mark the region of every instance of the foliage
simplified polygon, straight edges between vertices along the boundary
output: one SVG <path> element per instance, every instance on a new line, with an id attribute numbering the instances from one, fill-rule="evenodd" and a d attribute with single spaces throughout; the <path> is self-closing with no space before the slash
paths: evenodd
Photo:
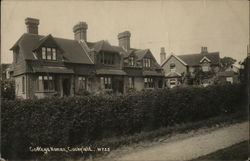
<path id="1" fill-rule="evenodd" d="M 15 99 L 15 85 L 14 81 L 6 80 L 1 80 L 1 98 L 4 99 Z"/>
<path id="2" fill-rule="evenodd" d="M 221 66 L 224 71 L 226 69 L 236 62 L 236 60 L 230 57 L 224 57 L 220 59 Z"/>
<path id="3" fill-rule="evenodd" d="M 184 88 L 164 89 L 146 90 L 139 92 L 129 93 L 125 95 L 103 95 L 95 96 L 91 95 L 83 96 L 59 98 L 49 98 L 37 100 L 2 100 L 2 133 L 1 140 L 3 157 L 10 159 L 18 158 L 19 159 L 27 159 L 34 155 L 42 156 L 43 153 L 30 153 L 29 147 L 35 147 L 39 146 L 44 147 L 71 147 L 81 145 L 95 145 L 99 141 L 107 138 L 131 135 L 137 133 L 145 131 L 149 131 L 182 123 L 199 121 L 213 117 L 241 111 L 243 106 L 240 106 L 245 102 L 244 97 L 245 93 L 242 93 L 244 87 L 239 85 L 225 85 L 221 86 L 210 86 L 206 88 Z"/>

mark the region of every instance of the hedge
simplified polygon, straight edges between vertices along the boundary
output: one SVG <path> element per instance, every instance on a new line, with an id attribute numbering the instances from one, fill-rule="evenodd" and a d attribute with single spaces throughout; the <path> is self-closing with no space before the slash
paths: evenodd
<path id="1" fill-rule="evenodd" d="M 1 115 L 2 123 L 1 148 L 1 153 L 4 158 L 11 159 L 27 159 L 35 157 L 42 156 L 43 153 L 33 153 L 29 151 L 29 147 L 64 147 L 82 145 L 93 145 L 100 140 L 107 138 L 131 135 L 143 131 L 148 131 L 157 129 L 163 127 L 171 126 L 178 123 L 193 122 L 213 117 L 244 110 L 245 98 L 244 86 L 240 85 L 220 85 L 216 86 L 211 86 L 204 88 L 195 88 L 191 87 L 168 89 L 162 89 L 148 90 L 126 94 L 121 96 L 109 95 L 102 95 L 96 96 L 90 95 L 79 97 L 51 98 L 36 100 L 1 100 L 2 108 Z"/>

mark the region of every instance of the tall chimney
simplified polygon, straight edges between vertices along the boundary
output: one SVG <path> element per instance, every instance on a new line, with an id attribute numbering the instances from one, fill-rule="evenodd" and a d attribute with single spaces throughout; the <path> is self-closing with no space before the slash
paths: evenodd
<path id="1" fill-rule="evenodd" d="M 75 40 L 83 40 L 87 41 L 87 32 L 88 26 L 86 22 L 80 22 L 73 27 L 74 36 Z"/>
<path id="2" fill-rule="evenodd" d="M 203 46 L 201 48 L 201 53 L 208 53 L 207 47 Z"/>
<path id="3" fill-rule="evenodd" d="M 36 34 L 38 34 L 38 30 L 39 20 L 40 19 L 30 18 L 29 17 L 25 19 L 25 23 L 27 27 L 27 33 Z"/>
<path id="4" fill-rule="evenodd" d="M 119 46 L 123 48 L 127 51 L 130 49 L 130 41 L 131 33 L 129 31 L 125 31 L 123 32 L 118 34 Z"/>
<path id="5" fill-rule="evenodd" d="M 161 47 L 160 57 L 160 61 L 161 65 L 165 60 L 166 58 L 165 48 L 163 47 Z"/>

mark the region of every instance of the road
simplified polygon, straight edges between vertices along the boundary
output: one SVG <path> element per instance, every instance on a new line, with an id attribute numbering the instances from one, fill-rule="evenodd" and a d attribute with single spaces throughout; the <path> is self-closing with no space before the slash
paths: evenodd
<path id="1" fill-rule="evenodd" d="M 163 161 L 172 160 L 170 161 L 177 160 L 177 161 L 184 160 L 188 160 L 196 158 L 216 151 L 230 146 L 243 141 L 249 139 L 249 122 L 245 122 L 243 123 L 238 123 L 203 134 L 195 135 L 194 136 L 178 140 L 172 142 L 168 142 L 150 147 L 145 148 L 138 151 L 133 152 L 117 157 L 109 158 L 109 160 L 116 161 Z"/>

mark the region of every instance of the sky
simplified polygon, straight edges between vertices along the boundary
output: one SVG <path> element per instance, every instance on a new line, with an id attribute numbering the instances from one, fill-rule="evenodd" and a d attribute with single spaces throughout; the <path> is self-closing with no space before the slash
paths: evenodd
<path id="1" fill-rule="evenodd" d="M 26 30 L 26 26 L 24 21 L 27 16 L 40 19 L 39 30 L 39 34 L 44 35 L 52 34 L 52 36 L 70 39 L 74 39 L 73 26 L 79 22 L 84 21 L 88 24 L 87 37 L 88 41 L 108 40 L 113 45 L 118 45 L 118 41 L 117 37 L 118 33 L 128 30 L 131 32 L 131 48 L 150 49 L 158 62 L 160 61 L 160 48 L 165 47 L 167 57 L 172 53 L 178 55 L 197 53 L 201 51 L 201 46 L 207 46 L 209 52 L 220 51 L 220 57 L 228 56 L 241 61 L 247 56 L 247 44 L 249 44 L 249 2 L 246 0 L 179 0 L 137 1 L 73 1 L 75 0 L 68 1 L 56 0 L 52 1 L 10 0 L 3 0 L 1 3 L 1 63 L 12 63 L 12 52 L 9 50 L 12 46 Z"/>

